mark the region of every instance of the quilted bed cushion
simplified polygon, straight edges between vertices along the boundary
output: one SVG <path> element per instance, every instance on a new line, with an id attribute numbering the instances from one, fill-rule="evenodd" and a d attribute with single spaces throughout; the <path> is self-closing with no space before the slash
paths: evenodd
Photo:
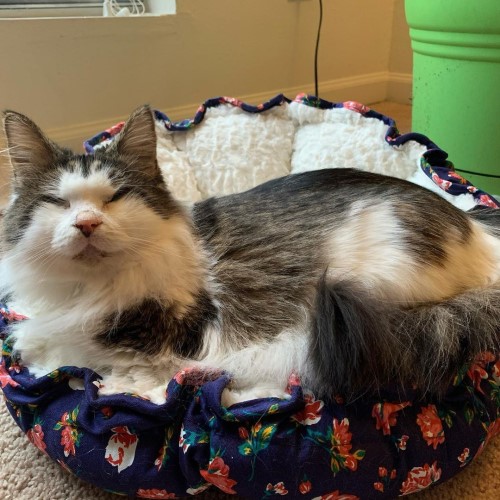
<path id="1" fill-rule="evenodd" d="M 500 431 L 500 362 L 495 354 L 485 353 L 458 374 L 442 401 L 424 400 L 415 390 L 397 391 L 389 386 L 379 394 L 347 404 L 340 398 L 328 405 L 301 389 L 300 381 L 292 376 L 289 383 L 290 400 L 267 399 L 245 402 L 227 409 L 220 405 L 220 395 L 228 380 L 226 376 L 201 384 L 199 374 L 187 371 L 178 373 L 168 386 L 168 401 L 161 407 L 132 394 L 97 397 L 100 375 L 85 368 L 64 367 L 36 380 L 10 357 L 11 346 L 7 336 L 9 322 L 23 320 L 23 316 L 2 306 L 0 320 L 3 342 L 0 382 L 11 414 L 33 444 L 69 471 L 101 488 L 138 498 L 172 498 L 198 493 L 210 487 L 249 498 L 271 497 L 344 499 L 393 497 L 419 491 L 453 476 L 480 454 L 492 436 Z M 498 206 L 495 199 L 470 185 L 454 171 L 445 154 L 427 138 L 418 134 L 399 135 L 393 121 L 357 103 L 334 104 L 300 95 L 294 102 L 280 96 L 257 108 L 224 97 L 205 102 L 194 119 L 174 123 L 158 111 L 158 158 L 167 181 L 178 197 L 188 200 L 244 189 L 278 175 L 306 170 L 318 165 L 354 166 L 405 177 L 439 190 L 464 209 L 477 205 Z M 89 152 L 110 140 L 122 128 L 120 124 L 85 143 Z"/>

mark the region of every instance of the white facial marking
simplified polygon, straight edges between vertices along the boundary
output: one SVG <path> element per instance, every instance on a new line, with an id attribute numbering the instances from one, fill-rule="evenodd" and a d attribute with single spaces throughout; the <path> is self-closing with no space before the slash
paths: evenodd
<path id="1" fill-rule="evenodd" d="M 90 174 L 85 178 L 80 169 L 73 172 L 64 172 L 61 176 L 60 182 L 58 188 L 58 197 L 68 201 L 72 204 L 78 203 L 85 204 L 93 204 L 100 206 L 108 200 L 109 200 L 116 190 L 113 186 L 109 177 L 109 173 L 106 169 L 96 170 L 96 164 L 92 164 Z"/>

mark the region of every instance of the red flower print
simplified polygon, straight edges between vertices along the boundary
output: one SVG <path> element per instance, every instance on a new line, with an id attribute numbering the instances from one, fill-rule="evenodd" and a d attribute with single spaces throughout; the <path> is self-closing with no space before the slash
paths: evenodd
<path id="1" fill-rule="evenodd" d="M 341 494 L 337 489 L 336 491 L 320 496 L 314 498 L 311 500 L 359 500 L 359 497 L 358 497 L 354 495 L 346 494 Z"/>
<path id="2" fill-rule="evenodd" d="M 209 373 L 200 369 L 196 367 L 189 367 L 177 372 L 174 376 L 174 380 L 180 385 L 188 385 L 197 386 L 201 385 L 209 380 L 213 380 L 220 376 L 220 372 L 212 371 Z"/>
<path id="3" fill-rule="evenodd" d="M 370 109 L 370 108 L 358 102 L 354 101 L 347 101 L 343 103 L 343 107 L 350 110 L 357 112 L 361 114 L 364 114 L 371 110 Z"/>
<path id="4" fill-rule="evenodd" d="M 312 486 L 311 482 L 308 480 L 303 480 L 299 485 L 299 492 L 302 494 L 306 494 L 311 490 Z"/>
<path id="5" fill-rule="evenodd" d="M 373 406 L 372 415 L 376 420 L 376 429 L 378 430 L 382 429 L 384 435 L 391 435 L 390 427 L 394 427 L 397 422 L 397 413 L 408 406 L 411 406 L 411 402 L 407 401 L 408 402 L 396 403 L 391 403 L 387 402 L 381 403 L 377 403 Z"/>
<path id="6" fill-rule="evenodd" d="M 72 425 L 70 414 L 69 412 L 65 412 L 61 417 L 60 422 L 61 425 L 65 426 Z"/>
<path id="7" fill-rule="evenodd" d="M 448 176 L 457 180 L 462 184 L 466 184 L 467 182 L 463 177 L 456 172 L 454 171 L 450 171 L 448 174 Z"/>
<path id="8" fill-rule="evenodd" d="M 355 471 L 357 468 L 357 459 L 351 455 L 346 455 L 345 457 L 344 466 L 350 470 Z"/>
<path id="9" fill-rule="evenodd" d="M 330 468 L 334 475 L 338 473 L 341 469 L 348 469 L 352 471 L 356 470 L 358 465 L 358 461 L 362 460 L 365 455 L 365 450 L 359 449 L 351 453 L 353 445 L 351 444 L 352 434 L 349 430 L 349 420 L 345 418 L 340 421 L 333 419 L 333 426 L 329 427 L 326 434 L 307 428 L 305 439 L 307 439 L 319 445 L 324 449 L 326 443 L 330 442 L 330 449 L 327 450 L 330 456 Z"/>
<path id="10" fill-rule="evenodd" d="M 138 438 L 136 434 L 130 432 L 127 426 L 118 426 L 111 429 L 113 433 L 108 442 L 105 452 L 105 458 L 108 463 L 113 466 L 117 466 L 119 473 L 128 467 L 132 465 L 135 458 L 135 453 L 138 442 Z"/>
<path id="11" fill-rule="evenodd" d="M 119 133 L 123 127 L 125 123 L 125 122 L 122 121 L 105 130 L 105 131 L 109 133 L 113 136 Z"/>
<path id="12" fill-rule="evenodd" d="M 114 412 L 112 408 L 108 406 L 101 408 L 101 412 L 105 418 L 110 418 L 113 416 Z"/>
<path id="13" fill-rule="evenodd" d="M 378 473 L 380 481 L 373 483 L 374 489 L 381 492 L 385 492 L 385 488 L 389 486 L 391 481 L 396 478 L 397 474 L 396 470 L 394 469 L 391 470 L 390 476 L 387 468 L 382 466 L 378 467 Z"/>
<path id="14" fill-rule="evenodd" d="M 343 455 L 347 455 L 352 447 L 351 443 L 352 435 L 349 431 L 349 423 L 348 419 L 344 418 L 340 423 L 335 419 L 333 420 L 334 436 L 336 447 L 340 454 Z"/>
<path id="15" fill-rule="evenodd" d="M 231 97 L 223 96 L 220 100 L 221 103 L 226 103 L 231 104 L 235 106 L 240 107 L 242 106 L 243 102 L 238 99 Z"/>
<path id="16" fill-rule="evenodd" d="M 153 499 L 175 499 L 176 495 L 172 493 L 168 493 L 166 490 L 152 489 L 140 489 L 136 492 L 136 496 L 140 498 Z"/>
<path id="17" fill-rule="evenodd" d="M 164 465 L 165 465 L 168 459 L 168 449 L 169 451 L 168 443 L 168 439 L 167 438 L 165 444 L 161 447 L 158 453 L 158 455 L 154 463 L 154 464 L 157 468 L 158 471 L 160 471 Z"/>
<path id="18" fill-rule="evenodd" d="M 315 424 L 319 422 L 321 418 L 321 411 L 324 405 L 323 401 L 319 400 L 316 400 L 314 396 L 311 392 L 305 391 L 304 394 L 305 405 L 303 409 L 292 416 L 292 419 L 302 425 L 311 425 Z"/>
<path id="19" fill-rule="evenodd" d="M 471 193 L 476 193 L 478 190 L 479 189 L 474 186 L 467 186 L 467 191 Z"/>
<path id="20" fill-rule="evenodd" d="M 485 194 L 484 194 L 479 197 L 480 204 L 484 205 L 491 208 L 498 208 L 498 205 L 493 201 L 491 197 Z"/>
<path id="21" fill-rule="evenodd" d="M 500 379 L 500 358 L 495 364 L 493 368 L 493 373 L 495 377 L 499 377 Z"/>
<path id="22" fill-rule="evenodd" d="M 281 495 L 285 495 L 289 493 L 288 492 L 285 487 L 283 482 L 280 482 L 275 485 L 274 486 L 274 490 L 277 494 Z"/>
<path id="23" fill-rule="evenodd" d="M 119 442 L 127 447 L 136 442 L 137 440 L 137 436 L 129 431 L 128 426 L 118 426 L 111 429 L 115 434 L 110 438 L 115 442 Z"/>
<path id="24" fill-rule="evenodd" d="M 470 366 L 467 372 L 468 377 L 470 378 L 476 391 L 478 391 L 483 394 L 485 394 L 481 388 L 481 382 L 488 379 L 488 373 L 485 369 L 487 364 L 495 361 L 496 357 L 492 353 L 488 352 L 485 352 L 478 355 L 474 361 Z"/>
<path id="25" fill-rule="evenodd" d="M 420 428 L 424 439 L 429 446 L 432 445 L 435 450 L 438 445 L 443 443 L 445 440 L 444 432 L 441 419 L 438 417 L 436 406 L 431 404 L 426 407 L 421 407 L 422 412 L 417 415 L 417 419 L 416 421 Z"/>
<path id="26" fill-rule="evenodd" d="M 453 184 L 449 181 L 441 179 L 436 173 L 433 173 L 432 175 L 432 179 L 435 183 L 436 184 L 444 190 L 449 190 L 449 189 L 452 185 Z"/>
<path id="27" fill-rule="evenodd" d="M 287 392 L 290 394 L 293 387 L 299 386 L 301 385 L 301 381 L 298 375 L 294 373 L 293 373 L 289 376 L 287 386 Z"/>
<path id="28" fill-rule="evenodd" d="M 4 359 L 2 360 L 0 364 L 0 384 L 1 388 L 5 388 L 6 386 L 10 386 L 15 387 L 19 385 L 16 381 L 13 380 L 6 368 Z"/>
<path id="29" fill-rule="evenodd" d="M 457 457 L 458 461 L 461 463 L 460 467 L 464 467 L 467 464 L 469 460 L 470 452 L 469 448 L 464 448 L 463 452 L 461 453 L 459 457 Z"/>
<path id="30" fill-rule="evenodd" d="M 67 425 L 62 428 L 61 435 L 61 439 L 60 443 L 64 448 L 64 454 L 67 458 L 70 455 L 75 455 L 76 451 L 75 447 L 75 443 L 77 439 L 77 431 L 70 426 Z"/>
<path id="31" fill-rule="evenodd" d="M 182 425 L 180 434 L 179 439 L 179 447 L 182 448 L 184 453 L 186 453 L 190 446 L 191 445 L 186 438 L 187 433 L 186 432 L 184 428 L 184 425 Z"/>
<path id="32" fill-rule="evenodd" d="M 397 439 L 397 441 L 396 445 L 399 450 L 405 451 L 406 449 L 406 445 L 409 438 L 410 437 L 406 435 L 402 435 L 401 438 Z"/>
<path id="33" fill-rule="evenodd" d="M 0 314 L 7 322 L 20 321 L 28 319 L 27 317 L 21 314 L 16 313 L 14 310 L 10 309 L 0 308 Z"/>
<path id="34" fill-rule="evenodd" d="M 406 479 L 402 484 L 400 491 L 402 495 L 406 495 L 417 492 L 428 487 L 439 480 L 441 476 L 441 469 L 437 469 L 437 462 L 435 461 L 431 467 L 427 463 L 422 467 L 415 467 L 410 470 Z"/>
<path id="35" fill-rule="evenodd" d="M 79 411 L 79 407 L 75 407 L 72 411 L 64 413 L 54 427 L 54 430 L 61 430 L 61 439 L 60 443 L 64 449 L 64 455 L 67 457 L 71 455 L 75 456 L 76 452 L 75 447 L 80 445 L 80 440 L 81 434 L 78 430 L 77 425 L 77 419 Z"/>
<path id="36" fill-rule="evenodd" d="M 238 430 L 239 437 L 242 439 L 246 439 L 245 440 L 249 438 L 249 434 L 248 430 L 244 427 L 239 427 Z"/>
<path id="37" fill-rule="evenodd" d="M 29 441 L 45 454 L 47 454 L 46 449 L 46 443 L 43 441 L 44 437 L 44 433 L 40 424 L 36 424 L 26 432 L 26 436 L 28 437 Z"/>
<path id="38" fill-rule="evenodd" d="M 208 468 L 205 470 L 200 470 L 200 473 L 204 479 L 224 492 L 228 494 L 236 494 L 233 488 L 238 482 L 229 478 L 229 467 L 226 465 L 221 457 L 217 456 L 209 462 Z"/>
<path id="39" fill-rule="evenodd" d="M 271 492 L 273 494 L 277 494 L 283 496 L 288 494 L 288 490 L 286 490 L 286 489 L 283 482 L 279 482 L 273 486 L 270 482 L 267 486 L 266 490 L 268 496 Z"/>
<path id="40" fill-rule="evenodd" d="M 358 461 L 363 459 L 365 453 L 363 450 L 359 450 L 352 454 L 350 452 L 352 445 L 351 443 L 352 435 L 349 431 L 349 421 L 346 417 L 340 422 L 336 419 L 333 420 L 333 433 L 331 438 L 332 450 L 333 455 L 331 459 L 337 463 L 339 457 L 343 463 L 343 467 L 353 471 L 357 470 Z"/>
<path id="41" fill-rule="evenodd" d="M 9 368 L 9 372 L 14 372 L 18 374 L 19 373 L 23 370 L 22 369 L 21 365 L 17 362 L 11 362 L 11 364 Z"/>
<path id="42" fill-rule="evenodd" d="M 186 382 L 187 375 L 189 374 L 190 369 L 185 369 L 178 372 L 174 375 L 174 380 L 180 385 L 184 385 Z"/>

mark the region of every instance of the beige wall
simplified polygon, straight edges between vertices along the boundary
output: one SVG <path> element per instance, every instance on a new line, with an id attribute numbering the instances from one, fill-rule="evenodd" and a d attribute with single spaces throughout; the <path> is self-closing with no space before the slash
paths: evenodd
<path id="1" fill-rule="evenodd" d="M 28 114 L 57 140 L 72 147 L 79 147 L 83 139 L 124 117 L 135 107 L 145 102 L 168 113 L 175 119 L 191 116 L 200 102 L 217 95 L 229 95 L 258 103 L 282 91 L 290 97 L 301 91 L 313 92 L 313 59 L 318 16 L 318 2 L 314 0 L 177 0 L 177 15 L 143 18 L 101 18 L 0 20 L 0 108 L 11 108 Z M 371 102 L 386 99 L 391 70 L 399 75 L 410 71 L 408 47 L 390 45 L 392 33 L 406 45 L 402 0 L 324 0 L 324 14 L 319 63 L 320 95 L 329 100 L 351 99 Z"/>
<path id="2" fill-rule="evenodd" d="M 389 71 L 404 74 L 412 74 L 412 52 L 408 26 L 405 19 L 404 2 L 403 0 L 395 0 L 394 5 L 394 10 L 390 54 Z"/>
<path id="3" fill-rule="evenodd" d="M 404 0 L 395 0 L 394 8 L 389 66 L 389 70 L 391 77 L 388 87 L 388 99 L 398 102 L 405 103 L 410 103 L 411 94 L 412 54 L 411 45 L 408 26 L 405 19 L 404 4 Z"/>

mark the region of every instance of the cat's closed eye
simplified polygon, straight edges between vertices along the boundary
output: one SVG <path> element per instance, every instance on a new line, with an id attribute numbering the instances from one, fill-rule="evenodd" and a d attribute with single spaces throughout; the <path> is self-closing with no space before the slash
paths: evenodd
<path id="1" fill-rule="evenodd" d="M 41 201 L 44 202 L 58 206 L 65 208 L 69 208 L 70 204 L 67 200 L 57 197 L 49 195 L 44 195 L 41 197 Z"/>
<path id="2" fill-rule="evenodd" d="M 127 194 L 131 192 L 132 188 L 127 186 L 123 186 L 119 188 L 107 202 L 108 203 L 114 202 L 126 196 Z"/>

